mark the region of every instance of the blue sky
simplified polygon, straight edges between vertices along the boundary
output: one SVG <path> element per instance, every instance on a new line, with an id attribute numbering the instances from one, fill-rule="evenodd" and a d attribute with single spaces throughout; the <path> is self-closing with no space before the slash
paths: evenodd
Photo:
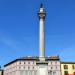
<path id="1" fill-rule="evenodd" d="M 62 62 L 63 61 L 75 61 L 75 28 L 75 0 L 44 0 L 45 2 L 45 3 L 41 0 L 0 0 L 0 65 L 3 65 L 17 58 L 25 56 L 38 56 L 39 54 L 39 20 L 37 14 L 37 13 L 39 10 L 41 2 L 43 2 L 46 13 L 45 24 L 45 52 L 46 56 L 52 56 L 59 55 Z"/>

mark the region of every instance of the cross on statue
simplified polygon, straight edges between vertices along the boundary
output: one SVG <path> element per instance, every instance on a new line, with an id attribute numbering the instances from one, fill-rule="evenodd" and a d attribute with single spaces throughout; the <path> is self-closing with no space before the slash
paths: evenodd
<path id="1" fill-rule="evenodd" d="M 44 4 L 45 6 L 46 0 L 40 0 L 40 1 L 43 6 Z"/>

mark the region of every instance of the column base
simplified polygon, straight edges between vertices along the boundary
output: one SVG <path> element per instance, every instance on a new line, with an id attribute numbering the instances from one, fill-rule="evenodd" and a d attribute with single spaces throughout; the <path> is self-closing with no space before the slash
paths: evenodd
<path id="1" fill-rule="evenodd" d="M 40 62 L 45 62 L 45 58 L 43 57 L 39 57 Z"/>

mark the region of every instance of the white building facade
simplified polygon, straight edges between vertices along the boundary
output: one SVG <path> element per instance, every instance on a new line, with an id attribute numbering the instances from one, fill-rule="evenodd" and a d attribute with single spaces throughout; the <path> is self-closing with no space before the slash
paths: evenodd
<path id="1" fill-rule="evenodd" d="M 41 74 L 46 75 L 60 75 L 60 61 L 58 57 L 47 57 L 45 58 L 45 62 L 40 62 L 39 59 L 40 58 L 34 57 L 29 58 L 31 57 L 25 57 L 23 58 L 17 59 L 5 65 L 4 71 L 4 75 L 43 75 Z"/>

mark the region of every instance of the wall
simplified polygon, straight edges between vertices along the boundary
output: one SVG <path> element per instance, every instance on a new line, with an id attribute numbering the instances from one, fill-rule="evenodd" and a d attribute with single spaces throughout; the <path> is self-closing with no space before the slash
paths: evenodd
<path id="1" fill-rule="evenodd" d="M 68 71 L 68 74 L 70 75 L 74 75 L 75 69 L 74 67 L 74 70 L 72 66 L 74 65 L 75 68 L 75 64 L 73 63 L 61 63 L 61 67 L 62 73 L 61 71 L 62 75 L 64 75 L 64 71 Z M 68 65 L 68 69 L 64 69 L 64 65 Z"/>

